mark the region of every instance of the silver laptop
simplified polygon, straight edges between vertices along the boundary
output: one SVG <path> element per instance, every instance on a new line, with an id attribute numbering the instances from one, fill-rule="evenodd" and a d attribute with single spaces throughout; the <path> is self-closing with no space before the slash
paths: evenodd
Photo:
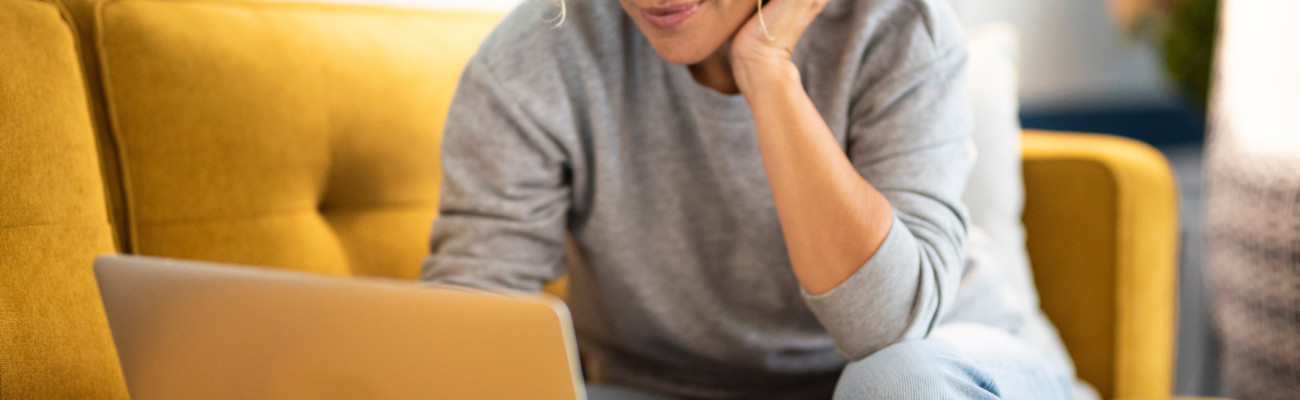
<path id="1" fill-rule="evenodd" d="M 546 296 L 511 296 L 454 289 L 420 287 L 408 282 L 326 277 L 299 273 L 145 257 L 107 256 L 97 259 L 94 267 L 129 391 L 134 399 L 585 399 L 570 316 L 562 301 Z"/>

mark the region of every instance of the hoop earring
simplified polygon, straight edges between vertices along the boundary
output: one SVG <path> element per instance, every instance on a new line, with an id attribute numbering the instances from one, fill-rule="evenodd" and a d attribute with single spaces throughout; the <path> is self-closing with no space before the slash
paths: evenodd
<path id="1" fill-rule="evenodd" d="M 757 12 L 761 30 L 763 34 L 765 39 L 770 41 L 774 39 L 770 34 L 764 19 L 762 11 L 764 3 L 764 0 L 756 0 L 757 8 Z"/>
<path id="2" fill-rule="evenodd" d="M 550 23 L 554 22 L 554 27 L 558 28 L 563 25 L 567 16 L 567 5 L 565 0 L 554 0 L 560 4 L 560 10 L 559 14 L 554 17 L 545 20 L 546 23 Z"/>

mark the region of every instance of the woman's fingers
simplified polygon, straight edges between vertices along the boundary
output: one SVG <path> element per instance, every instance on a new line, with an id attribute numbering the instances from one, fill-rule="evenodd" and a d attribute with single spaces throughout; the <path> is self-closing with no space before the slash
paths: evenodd
<path id="1" fill-rule="evenodd" d="M 821 12 L 828 0 L 771 0 L 762 7 L 760 13 L 753 16 L 733 38 L 731 50 L 733 65 L 754 62 L 761 64 L 773 60 L 789 60 L 795 45 L 808 26 Z"/>
<path id="2" fill-rule="evenodd" d="M 792 34 L 797 37 L 820 12 L 828 0 L 772 0 L 761 9 L 771 32 L 776 33 Z"/>
<path id="3" fill-rule="evenodd" d="M 771 0 L 760 10 L 761 16 L 756 14 L 747 25 L 757 25 L 752 27 L 760 31 L 755 33 L 762 35 L 761 25 L 766 25 L 766 39 L 778 42 L 785 47 L 793 45 L 811 22 L 821 11 L 825 6 L 828 0 Z"/>

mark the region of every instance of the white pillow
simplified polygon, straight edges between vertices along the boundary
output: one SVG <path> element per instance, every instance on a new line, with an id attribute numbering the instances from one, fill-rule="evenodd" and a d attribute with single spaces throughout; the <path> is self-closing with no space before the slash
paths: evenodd
<path id="1" fill-rule="evenodd" d="M 1033 314 L 1019 333 L 1021 337 L 1043 351 L 1048 358 L 1073 373 L 1073 365 L 1054 328 L 1038 308 L 1038 297 L 1033 282 L 1025 244 L 1025 232 L 1021 218 L 1024 204 L 1024 189 L 1020 140 L 1021 134 L 1018 112 L 1018 34 L 1012 26 L 1002 23 L 989 23 L 968 30 L 970 50 L 966 88 L 974 111 L 973 141 L 978 155 L 963 196 L 971 215 L 971 255 L 983 256 L 988 262 L 981 266 L 998 270 L 994 274 L 1002 283 L 1001 304 Z M 1088 384 L 1076 379 L 1073 389 L 1075 399 L 1097 399 L 1098 395 Z"/>
<path id="2" fill-rule="evenodd" d="M 971 221 L 1008 252 L 999 258 L 1011 262 L 1015 268 L 1028 265 L 1024 246 L 1024 229 L 1021 221 L 1024 199 L 1020 141 L 1021 129 L 1018 116 L 1017 77 L 1018 38 L 1014 27 L 1003 23 L 990 23 L 969 30 L 969 61 L 966 87 L 974 112 L 974 125 L 973 140 L 978 155 L 962 198 L 970 210 Z"/>

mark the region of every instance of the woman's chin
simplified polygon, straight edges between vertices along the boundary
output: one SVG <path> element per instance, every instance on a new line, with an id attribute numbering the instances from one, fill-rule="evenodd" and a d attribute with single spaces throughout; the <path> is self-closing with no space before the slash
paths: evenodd
<path id="1" fill-rule="evenodd" d="M 663 59 L 672 64 L 685 66 L 699 63 L 712 54 L 714 49 L 681 48 L 673 46 L 654 46 L 657 52 Z"/>

